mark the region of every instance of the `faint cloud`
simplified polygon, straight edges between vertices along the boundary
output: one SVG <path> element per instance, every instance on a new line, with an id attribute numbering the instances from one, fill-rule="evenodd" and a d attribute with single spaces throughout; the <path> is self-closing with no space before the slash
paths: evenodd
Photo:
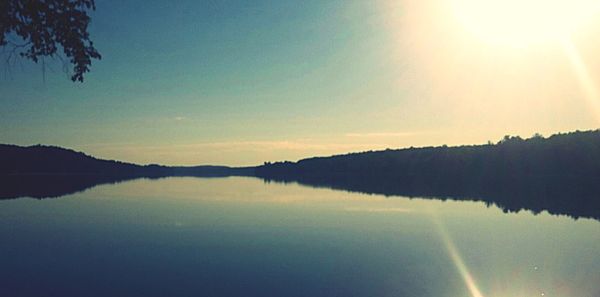
<path id="1" fill-rule="evenodd" d="M 193 147 L 207 147 L 223 149 L 236 150 L 240 149 L 258 151 L 285 150 L 299 150 L 303 151 L 310 150 L 335 150 L 353 147 L 352 145 L 333 143 L 317 143 L 308 141 L 296 140 L 283 140 L 279 141 L 237 141 L 215 142 L 189 145 Z"/>
<path id="2" fill-rule="evenodd" d="M 345 135 L 346 137 L 363 138 L 368 138 L 387 137 L 404 137 L 413 136 L 418 134 L 420 133 L 412 132 L 371 132 L 367 133 L 346 133 Z"/>
<path id="3" fill-rule="evenodd" d="M 299 140 L 275 140 L 273 141 L 227 141 L 207 142 L 187 144 L 150 145 L 137 144 L 133 143 L 100 143 L 79 145 L 82 147 L 109 147 L 118 150 L 149 150 L 160 151 L 165 150 L 169 151 L 181 149 L 209 149 L 232 150 L 247 150 L 260 151 L 264 150 L 268 151 L 273 150 L 324 150 L 339 149 L 356 148 L 355 144 L 331 143 L 322 143 Z"/>
<path id="4" fill-rule="evenodd" d="M 357 212 L 378 213 L 406 213 L 414 211 L 412 209 L 402 208 L 367 208 L 353 207 L 349 207 L 344 209 L 345 211 L 350 212 Z"/>
<path id="5" fill-rule="evenodd" d="M 187 120 L 187 117 L 181 116 L 177 116 L 173 118 L 175 121 L 182 121 Z"/>
<path id="6" fill-rule="evenodd" d="M 106 142 L 104 143 L 96 143 L 82 144 L 78 145 L 78 147 L 87 148 L 106 148 L 104 147 L 110 148 L 130 146 L 133 146 L 137 144 L 134 142 Z"/>
<path id="7" fill-rule="evenodd" d="M 266 161 L 288 160 L 293 161 L 315 156 L 325 156 L 385 149 L 391 147 L 398 147 L 402 145 L 402 137 L 416 134 L 405 132 L 379 132 L 375 133 L 348 133 L 330 137 L 256 140 L 226 140 L 189 143 L 121 143 L 99 143 L 78 146 L 94 156 L 140 163 L 181 164 L 193 165 L 202 164 L 227 164 L 239 166 L 261 164 Z M 167 118 L 173 121 L 185 121 L 190 119 L 183 116 Z"/>
<path id="8" fill-rule="evenodd" d="M 266 152 L 275 150 L 294 151 L 333 151 L 357 149 L 360 145 L 354 144 L 317 142 L 309 140 L 269 140 L 265 141 L 227 141 L 209 142 L 188 144 L 170 145 L 146 146 L 137 147 L 137 149 L 164 150 L 183 149 L 216 149 L 222 151 L 264 151 Z M 371 147 L 369 146 L 365 145 L 365 147 Z"/>

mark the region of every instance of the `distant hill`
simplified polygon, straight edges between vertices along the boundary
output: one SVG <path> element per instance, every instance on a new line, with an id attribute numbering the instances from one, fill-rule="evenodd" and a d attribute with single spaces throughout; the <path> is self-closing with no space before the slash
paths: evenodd
<path id="1" fill-rule="evenodd" d="M 116 177 L 151 177 L 174 176 L 213 176 L 246 175 L 253 173 L 252 168 L 237 168 L 222 166 L 205 166 L 179 167 L 155 165 L 140 165 L 111 160 L 98 159 L 80 152 L 59 147 L 39 145 L 25 147 L 13 145 L 0 145 L 0 175 L 98 175 Z"/>
<path id="2" fill-rule="evenodd" d="M 479 200 L 497 204 L 508 211 L 516 211 L 525 208 L 535 211 L 547 210 L 553 213 L 600 218 L 600 130 L 553 135 L 547 138 L 537 136 L 527 139 L 508 136 L 496 144 L 449 147 L 445 146 L 374 151 L 305 159 L 295 162 L 266 163 L 256 168 L 256 175 L 267 180 L 299 183 L 314 186 L 369 193 L 415 197 L 443 197 L 465 200 Z"/>
<path id="3" fill-rule="evenodd" d="M 58 147 L 38 145 L 25 147 L 13 145 L 0 145 L 0 199 L 10 199 L 22 197 L 47 198 L 57 197 L 78 192 L 102 184 L 110 184 L 138 178 L 158 178 L 174 176 L 211 177 L 239 176 L 254 175 L 254 167 L 237 168 L 222 166 L 207 166 L 175 167 L 156 165 L 140 165 L 118 161 L 98 159 L 80 152 Z"/>

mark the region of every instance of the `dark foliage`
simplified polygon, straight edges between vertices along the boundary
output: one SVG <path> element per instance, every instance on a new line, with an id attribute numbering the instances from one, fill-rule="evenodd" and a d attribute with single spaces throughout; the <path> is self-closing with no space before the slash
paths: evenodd
<path id="1" fill-rule="evenodd" d="M 33 174 L 37 175 L 50 174 L 74 174 L 87 175 L 92 174 L 115 175 L 125 176 L 130 175 L 139 175 L 144 172 L 144 166 L 114 161 L 96 159 L 83 153 L 57 147 L 36 145 L 37 146 L 24 147 L 9 145 L 0 145 L 0 174 L 7 175 Z"/>
<path id="2" fill-rule="evenodd" d="M 223 166 L 194 166 L 190 167 L 172 166 L 165 166 L 153 164 L 149 165 L 140 165 L 111 160 L 104 160 L 95 158 L 80 152 L 58 147 L 38 145 L 26 147 L 0 144 L 0 175 L 93 175 L 147 177 L 180 176 L 226 176 L 244 173 L 252 168 L 235 168 Z"/>
<path id="3" fill-rule="evenodd" d="M 266 163 L 256 169 L 257 176 L 270 180 L 287 182 L 294 181 L 309 185 L 369 193 L 415 197 L 437 197 L 470 200 L 479 200 L 498 205 L 508 212 L 528 209 L 537 213 L 544 210 L 557 214 L 566 214 L 576 217 L 592 217 L 600 220 L 600 131 L 590 131 L 555 135 L 545 139 L 539 135 L 525 140 L 518 137 L 506 137 L 497 144 L 454 147 L 430 147 L 357 153 L 327 157 L 312 158 L 293 162 Z"/>
<path id="4" fill-rule="evenodd" d="M 89 38 L 88 27 L 90 20 L 87 11 L 96 9 L 94 0 L 0 0 L 0 46 L 12 47 L 11 52 L 18 51 L 19 55 L 37 63 L 42 57 L 53 57 L 58 55 L 60 50 L 73 66 L 72 80 L 83 82 L 84 74 L 89 71 L 93 59 L 101 59 L 100 55 Z M 18 36 L 24 43 L 15 43 L 9 40 L 10 35 Z"/>

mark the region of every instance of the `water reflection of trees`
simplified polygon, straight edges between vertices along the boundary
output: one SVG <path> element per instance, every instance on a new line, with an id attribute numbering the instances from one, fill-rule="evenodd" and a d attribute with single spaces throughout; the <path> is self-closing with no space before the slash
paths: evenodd
<path id="1" fill-rule="evenodd" d="M 389 196 L 417 197 L 440 200 L 477 201 L 484 202 L 488 205 L 495 205 L 507 212 L 531 211 L 535 214 L 545 211 L 555 215 L 565 215 L 575 218 L 592 218 L 600 221 L 600 185 L 597 181 L 590 179 L 584 181 L 563 179 L 558 180 L 538 180 L 538 183 L 531 183 L 531 180 L 524 181 L 512 180 L 500 180 L 492 185 L 469 186 L 464 184 L 438 183 L 426 184 L 416 181 L 400 181 L 389 177 L 383 178 L 371 175 L 357 176 L 338 176 L 332 177 L 314 177 L 303 176 L 296 178 L 265 178 L 266 181 L 281 182 L 285 183 L 296 182 L 303 185 L 370 194 L 378 194 Z"/>
<path id="2" fill-rule="evenodd" d="M 482 201 L 489 205 L 495 205 L 507 212 L 517 212 L 523 210 L 527 210 L 536 214 L 545 211 L 557 215 L 565 215 L 575 218 L 592 218 L 600 221 L 600 205 L 598 197 L 600 190 L 600 184 L 593 179 L 583 180 L 545 180 L 539 179 L 537 184 L 529 180 L 499 180 L 492 185 L 484 185 L 467 187 L 459 184 L 443 183 L 424 184 L 416 181 L 406 181 L 401 182 L 391 177 L 385 177 L 374 175 L 354 176 L 340 175 L 335 177 L 302 176 L 298 178 L 268 178 L 264 180 L 284 183 L 293 182 L 313 187 L 321 187 L 347 191 L 390 196 L 417 197 L 442 200 Z M 43 198 L 55 198 L 83 191 L 99 185 L 119 183 L 139 178 L 150 178 L 155 179 L 164 177 L 109 176 L 87 175 L 33 175 L 23 176 L 2 177 L 3 185 L 0 189 L 0 199 L 13 199 L 22 197 Z"/>
<path id="3" fill-rule="evenodd" d="M 569 215 L 575 218 L 582 217 L 600 219 L 600 130 L 554 135 L 546 139 L 537 134 L 528 140 L 517 137 L 506 137 L 496 144 L 454 147 L 448 146 L 364 152 L 328 157 L 311 158 L 293 162 L 266 163 L 256 169 L 257 175 L 267 180 L 287 182 L 292 181 L 307 185 L 367 193 L 416 197 L 429 197 L 439 199 L 474 200 L 497 205 L 506 211 L 532 210 L 535 214 L 545 210 L 551 213 Z"/>
<path id="4" fill-rule="evenodd" d="M 94 175 L 14 175 L 12 176 L 1 176 L 3 186 L 0 189 L 0 199 L 11 199 L 24 197 L 28 197 L 41 199 L 46 198 L 54 198 L 76 193 L 103 184 L 113 184 L 136 178 L 132 176 L 116 176 Z"/>

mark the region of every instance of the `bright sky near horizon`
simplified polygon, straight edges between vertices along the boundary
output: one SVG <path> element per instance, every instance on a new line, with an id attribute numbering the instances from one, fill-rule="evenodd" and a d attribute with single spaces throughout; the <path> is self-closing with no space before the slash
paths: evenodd
<path id="1" fill-rule="evenodd" d="M 92 14 L 91 37 L 104 59 L 93 64 L 84 84 L 72 83 L 57 62 L 50 62 L 44 79 L 40 66 L 27 61 L 3 70 L 0 79 L 0 143 L 56 145 L 76 149 L 100 157 L 140 163 L 254 165 L 265 161 L 292 160 L 318 155 L 411 146 L 472 144 L 496 141 L 506 134 L 528 137 L 537 132 L 547 135 L 559 132 L 600 128 L 600 54 L 600 5 L 591 0 L 480 0 L 340 0 L 324 1 L 262 0 L 252 1 L 230 0 L 177 1 L 97 1 L 97 10 Z"/>

